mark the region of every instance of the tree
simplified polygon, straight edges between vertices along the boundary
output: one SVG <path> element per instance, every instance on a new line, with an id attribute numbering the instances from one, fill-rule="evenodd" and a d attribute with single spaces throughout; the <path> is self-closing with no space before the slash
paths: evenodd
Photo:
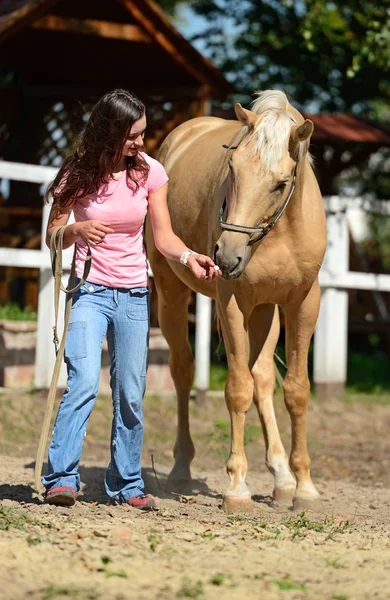
<path id="1" fill-rule="evenodd" d="M 202 33 L 193 36 L 192 41 L 200 39 L 206 43 L 212 60 L 236 86 L 245 98 L 251 99 L 252 90 L 280 86 L 303 107 L 314 101 L 314 109 L 320 110 L 353 112 L 358 115 L 377 116 L 379 111 L 386 111 L 390 95 L 390 0 L 374 3 L 370 0 L 335 0 L 331 2 L 315 0 L 190 0 L 186 3 L 198 14 L 206 19 L 207 25 Z M 177 4 L 174 0 L 160 0 L 172 12 Z"/>

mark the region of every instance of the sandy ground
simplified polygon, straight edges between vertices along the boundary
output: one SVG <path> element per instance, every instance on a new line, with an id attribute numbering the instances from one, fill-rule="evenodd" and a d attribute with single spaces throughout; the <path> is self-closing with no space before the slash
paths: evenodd
<path id="1" fill-rule="evenodd" d="M 223 399 L 211 397 L 204 409 L 191 404 L 191 421 L 197 452 L 193 468 L 194 485 L 190 496 L 163 492 L 171 464 L 174 435 L 175 405 L 173 398 L 148 398 L 145 405 L 146 433 L 144 448 L 145 481 L 149 491 L 159 497 L 159 511 L 143 514 L 128 507 L 107 505 L 103 485 L 104 468 L 107 463 L 111 408 L 109 398 L 100 398 L 91 418 L 80 470 L 83 484 L 80 500 L 73 509 L 42 505 L 33 488 L 34 458 L 45 399 L 38 396 L 3 391 L 0 395 L 1 440 L 0 445 L 0 598 L 10 600 L 55 598 L 137 600 L 188 598 L 203 599 L 265 599 L 384 600 L 390 598 L 390 504 L 389 441 L 390 407 L 357 402 L 311 402 L 309 414 L 309 445 L 313 463 L 312 474 L 323 500 L 323 511 L 301 513 L 271 506 L 272 479 L 264 465 L 264 448 L 254 410 L 248 416 L 246 447 L 249 465 L 248 483 L 254 498 L 254 512 L 250 515 L 226 515 L 220 508 L 227 477 L 224 471 L 229 441 L 229 425 Z M 289 447 L 289 421 L 280 399 L 276 403 L 282 437 Z"/>

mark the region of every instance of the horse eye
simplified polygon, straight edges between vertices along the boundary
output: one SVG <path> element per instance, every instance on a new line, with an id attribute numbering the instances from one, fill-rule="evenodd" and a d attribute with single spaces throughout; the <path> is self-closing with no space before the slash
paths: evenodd
<path id="1" fill-rule="evenodd" d="M 283 192 L 286 187 L 286 182 L 281 182 L 275 186 L 274 191 L 274 192 L 277 191 Z"/>

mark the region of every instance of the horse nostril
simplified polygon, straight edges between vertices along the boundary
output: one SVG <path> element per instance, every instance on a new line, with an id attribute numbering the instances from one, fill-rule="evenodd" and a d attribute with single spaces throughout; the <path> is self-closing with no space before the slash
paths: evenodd
<path id="1" fill-rule="evenodd" d="M 232 273 L 236 271 L 239 267 L 242 261 L 242 257 L 238 256 L 236 258 L 236 263 L 232 269 L 231 268 L 230 273 Z"/>
<path id="2" fill-rule="evenodd" d="M 217 244 L 216 243 L 214 250 L 213 259 L 215 263 L 216 261 L 217 254 L 219 250 L 219 245 Z"/>

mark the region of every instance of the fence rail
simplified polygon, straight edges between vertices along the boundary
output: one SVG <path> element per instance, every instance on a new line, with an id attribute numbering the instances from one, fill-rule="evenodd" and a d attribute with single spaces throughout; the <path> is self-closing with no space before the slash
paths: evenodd
<path id="1" fill-rule="evenodd" d="M 390 201 L 371 200 L 364 198 L 343 198 L 332 196 L 324 199 L 327 216 L 328 240 L 327 250 L 319 278 L 322 291 L 321 307 L 314 339 L 314 378 L 317 394 L 324 395 L 344 389 L 347 373 L 348 301 L 348 289 L 372 290 L 376 294 L 390 291 L 390 275 L 356 272 L 349 272 L 349 237 L 350 227 L 348 221 L 352 213 L 358 209 L 390 217 Z M 54 360 L 54 352 L 48 351 L 52 344 L 51 340 L 52 334 L 50 325 L 54 322 L 53 307 L 53 285 L 49 253 L 44 242 L 46 226 L 50 209 L 46 203 L 43 207 L 41 250 L 0 248 L 0 266 L 34 268 L 40 268 L 40 288 L 38 304 L 38 324 L 35 375 L 35 387 L 44 388 L 49 386 Z M 196 321 L 196 380 L 198 389 L 203 391 L 207 388 L 209 380 L 209 357 L 211 306 L 211 299 L 198 295 Z M 56 175 L 57 168 L 0 161 L 0 178 L 43 184 L 47 185 Z M 70 248 L 64 252 L 64 271 L 70 270 L 72 252 Z M 62 370 L 59 384 L 65 385 L 65 369 Z"/>

